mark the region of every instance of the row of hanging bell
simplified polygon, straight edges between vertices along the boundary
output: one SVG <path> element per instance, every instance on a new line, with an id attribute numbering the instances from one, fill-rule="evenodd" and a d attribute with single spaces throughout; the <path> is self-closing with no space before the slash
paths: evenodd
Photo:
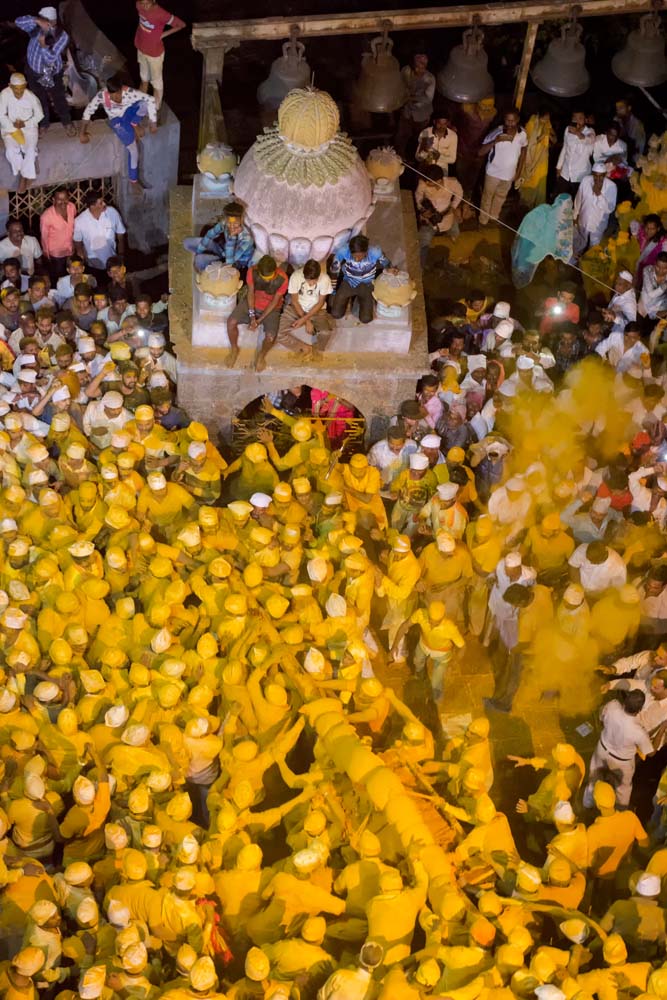
<path id="1" fill-rule="evenodd" d="M 437 75 L 437 87 L 440 94 L 452 101 L 462 103 L 466 102 L 475 103 L 494 94 L 494 82 L 488 71 L 488 58 L 483 46 L 484 36 L 483 32 L 477 25 L 463 32 L 463 42 L 451 50 L 446 65 Z"/>
<path id="2" fill-rule="evenodd" d="M 612 58 L 612 70 L 615 76 L 626 84 L 639 87 L 650 87 L 659 85 L 667 81 L 667 60 L 665 56 L 665 43 L 658 14 L 654 12 L 644 15 L 640 20 L 640 27 L 630 33 L 624 48 Z"/>
<path id="3" fill-rule="evenodd" d="M 581 42 L 582 26 L 573 20 L 561 26 L 561 37 L 550 42 L 546 54 L 535 66 L 531 73 L 532 78 L 537 87 L 544 92 L 563 98 L 574 97 L 584 93 L 590 87 L 590 76 L 585 64 L 585 48 Z"/>
<path id="4" fill-rule="evenodd" d="M 298 40 L 294 31 L 289 40 L 282 45 L 282 55 L 272 62 L 268 78 L 257 88 L 257 100 L 261 107 L 267 111 L 277 110 L 283 100 L 292 89 L 307 87 L 311 79 L 311 70 L 305 57 L 305 45 Z"/>
<path id="5" fill-rule="evenodd" d="M 376 113 L 390 113 L 403 106 L 408 97 L 408 91 L 400 69 L 400 64 L 392 53 L 393 43 L 386 28 L 382 35 L 375 37 L 370 43 L 371 51 L 362 54 L 361 73 L 354 89 L 354 98 L 359 108 L 364 111 Z"/>

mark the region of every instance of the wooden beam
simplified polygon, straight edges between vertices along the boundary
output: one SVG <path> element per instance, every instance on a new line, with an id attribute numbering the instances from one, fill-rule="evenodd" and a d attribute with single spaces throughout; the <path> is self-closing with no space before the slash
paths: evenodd
<path id="1" fill-rule="evenodd" d="M 463 5 L 441 8 L 369 12 L 354 14 L 312 15 L 303 18 L 287 17 L 272 17 L 257 19 L 204 22 L 193 25 L 191 39 L 194 48 L 200 51 L 229 42 L 248 40 L 271 41 L 289 37 L 292 26 L 296 26 L 300 37 L 304 37 L 381 32 L 383 23 L 389 22 L 392 31 L 433 29 L 470 26 L 476 16 L 482 26 L 568 19 L 570 6 L 547 0 L 517 0 L 515 4 L 488 3 L 477 6 Z M 579 18 L 651 12 L 654 8 L 653 0 L 577 0 Z"/>
<path id="2" fill-rule="evenodd" d="M 525 92 L 531 62 L 538 30 L 539 26 L 539 22 L 531 22 L 527 26 L 514 96 L 514 106 L 519 110 L 521 109 Z"/>
<path id="3" fill-rule="evenodd" d="M 209 142 L 226 141 L 226 131 L 220 99 L 219 89 L 222 79 L 225 55 L 230 46 L 223 44 L 214 48 L 207 48 L 203 53 L 203 65 L 200 106 L 199 151 Z"/>

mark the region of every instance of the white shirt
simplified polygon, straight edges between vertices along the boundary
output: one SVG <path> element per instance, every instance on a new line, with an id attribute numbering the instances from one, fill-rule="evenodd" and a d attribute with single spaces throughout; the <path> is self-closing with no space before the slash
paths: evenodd
<path id="1" fill-rule="evenodd" d="M 638 306 L 640 314 L 652 318 L 657 318 L 657 313 L 667 310 L 667 278 L 661 284 L 657 282 L 654 265 L 647 265 L 643 271 L 643 282 Z"/>
<path id="2" fill-rule="evenodd" d="M 586 557 L 587 544 L 581 544 L 574 551 L 569 561 L 570 566 L 579 569 L 581 585 L 587 594 L 600 594 L 608 588 L 624 586 L 627 579 L 627 570 L 623 559 L 616 551 L 609 549 L 607 558 L 602 564 L 593 564 Z"/>
<path id="3" fill-rule="evenodd" d="M 624 161 L 627 157 L 627 144 L 619 138 L 613 145 L 609 145 L 606 134 L 596 136 L 593 148 L 593 163 L 606 162 L 609 157 L 617 155 L 621 156 Z"/>
<path id="4" fill-rule="evenodd" d="M 448 172 L 448 166 L 456 161 L 458 142 L 458 135 L 449 127 L 445 136 L 437 135 L 432 127 L 428 127 L 419 134 L 416 157 L 417 161 L 427 161 L 441 166 L 446 176 Z"/>
<path id="5" fill-rule="evenodd" d="M 17 127 L 13 124 L 17 120 L 22 120 L 25 124 L 20 128 L 33 132 L 37 130 L 39 123 L 44 116 L 40 101 L 34 93 L 26 89 L 21 98 L 17 98 L 9 86 L 0 91 L 0 131 L 3 136 L 13 133 Z"/>
<path id="6" fill-rule="evenodd" d="M 289 279 L 288 292 L 294 297 L 298 298 L 299 303 L 304 312 L 308 312 L 316 306 L 321 296 L 326 296 L 332 293 L 333 289 L 331 278 L 323 271 L 314 283 L 305 279 L 303 269 L 299 268 L 293 272 Z"/>
<path id="7" fill-rule="evenodd" d="M 407 441 L 399 453 L 393 452 L 390 448 L 387 439 L 382 439 L 372 446 L 367 455 L 369 464 L 380 471 L 383 487 L 387 487 L 400 472 L 408 467 L 409 461 L 409 456 L 418 450 L 417 443 L 411 440 Z"/>
<path id="8" fill-rule="evenodd" d="M 488 504 L 488 514 L 493 520 L 502 525 L 514 525 L 518 531 L 523 526 L 532 506 L 532 496 L 526 491 L 520 494 L 515 501 L 510 499 L 505 487 L 501 486 L 491 494 Z"/>
<path id="9" fill-rule="evenodd" d="M 131 105 L 142 103 L 151 123 L 155 124 L 157 120 L 157 111 L 154 97 L 130 87 L 123 87 L 122 91 L 121 102 L 117 103 L 112 100 L 106 90 L 99 91 L 91 100 L 84 110 L 82 116 L 83 121 L 89 121 L 100 106 L 110 119 L 121 117 Z"/>
<path id="10" fill-rule="evenodd" d="M 557 163 L 557 167 L 563 180 L 573 183 L 579 183 L 591 170 L 591 156 L 595 139 L 595 134 L 592 128 L 585 126 L 580 136 L 569 131 L 569 127 L 565 130 L 562 148 Z"/>
<path id="11" fill-rule="evenodd" d="M 84 281 L 84 277 L 79 278 L 73 283 L 71 274 L 68 274 L 58 279 L 54 295 L 58 307 L 62 309 L 67 301 L 73 297 L 74 293 L 74 285 Z M 85 275 L 85 283 L 92 289 L 97 288 L 97 282 L 95 277 L 91 275 Z"/>
<path id="12" fill-rule="evenodd" d="M 640 341 L 636 342 L 629 350 L 625 349 L 624 337 L 622 332 L 613 332 L 596 347 L 596 353 L 605 358 L 618 372 L 622 373 L 635 366 L 646 367 L 651 363 L 645 345 Z"/>
<path id="13" fill-rule="evenodd" d="M 31 236 L 25 235 L 19 248 L 7 237 L 0 241 L 0 262 L 9 259 L 16 258 L 20 258 L 21 262 L 21 269 L 25 274 L 32 275 L 34 272 L 34 261 L 42 257 L 42 249 L 37 239 Z"/>
<path id="14" fill-rule="evenodd" d="M 593 176 L 589 175 L 584 177 L 580 183 L 574 202 L 574 215 L 578 222 L 580 229 L 587 232 L 595 232 L 606 227 L 609 217 L 616 207 L 617 195 L 617 189 L 615 184 L 607 178 L 603 179 L 601 194 L 595 194 L 593 190 Z"/>
<path id="15" fill-rule="evenodd" d="M 615 293 L 612 297 L 607 307 L 613 313 L 615 317 L 611 333 L 622 333 L 627 323 L 636 321 L 637 315 L 637 303 L 636 294 L 634 288 L 630 288 L 622 293 Z"/>
<path id="16" fill-rule="evenodd" d="M 632 495 L 632 511 L 646 512 L 650 510 L 653 493 L 653 491 L 640 481 L 654 475 L 654 466 L 648 467 L 641 467 L 629 475 L 628 482 L 629 488 Z"/>
<path id="17" fill-rule="evenodd" d="M 332 973 L 317 993 L 317 1000 L 364 1000 L 369 993 L 370 981 L 370 972 L 365 969 L 358 968 L 354 970 L 348 969 L 339 969 Z"/>
<path id="18" fill-rule="evenodd" d="M 92 400 L 86 407 L 83 418 L 83 433 L 92 440 L 95 445 L 101 449 L 108 447 L 113 433 L 122 429 L 128 421 L 132 419 L 132 415 L 127 409 L 123 408 L 118 416 L 112 419 L 108 419 L 102 400 Z M 101 434 L 92 433 L 94 428 L 105 428 Z"/>
<path id="19" fill-rule="evenodd" d="M 652 744 L 647 734 L 636 717 L 628 715 L 618 701 L 614 700 L 605 705 L 601 712 L 601 719 L 603 726 L 601 738 L 602 747 L 621 760 L 632 760 L 638 750 L 645 755 L 651 754 L 653 750 Z"/>
<path id="20" fill-rule="evenodd" d="M 74 241 L 83 243 L 85 255 L 91 265 L 100 268 L 105 268 L 109 258 L 116 254 L 116 238 L 118 234 L 124 234 L 126 230 L 120 215 L 114 207 L 106 206 L 97 220 L 88 208 L 76 218 L 73 237 Z"/>
<path id="21" fill-rule="evenodd" d="M 514 180 L 522 149 L 526 147 L 528 141 L 524 128 L 519 128 L 512 140 L 496 143 L 489 153 L 487 158 L 486 173 L 490 176 L 501 180 L 510 181 Z M 490 142 L 498 136 L 504 133 L 504 127 L 500 126 L 487 135 L 483 141 L 483 145 Z"/>

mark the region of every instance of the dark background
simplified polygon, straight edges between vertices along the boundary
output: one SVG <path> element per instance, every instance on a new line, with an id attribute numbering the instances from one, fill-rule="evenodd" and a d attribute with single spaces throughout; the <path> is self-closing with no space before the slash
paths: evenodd
<path id="1" fill-rule="evenodd" d="M 665 129 L 665 122 L 640 92 L 627 87 L 610 74 L 611 55 L 623 46 L 627 33 L 639 24 L 637 16 L 612 16 L 583 20 L 584 38 L 592 81 L 590 92 L 573 101 L 562 101 L 541 93 L 529 82 L 523 109 L 525 117 L 544 104 L 552 110 L 552 119 L 559 135 L 568 122 L 573 103 L 594 111 L 599 132 L 613 112 L 613 100 L 631 92 L 636 113 L 644 120 L 648 133 Z M 250 145 L 262 125 L 255 99 L 256 88 L 268 73 L 271 62 L 281 54 L 281 42 L 244 43 L 227 54 L 221 96 L 231 140 L 241 153 Z M 361 54 L 368 49 L 369 35 L 307 39 L 306 56 L 314 74 L 316 86 L 329 91 L 342 105 L 344 124 L 362 146 L 391 138 L 394 126 L 388 116 L 374 116 L 369 129 L 350 121 L 344 105 L 350 86 L 359 73 Z M 308 14 L 446 6 L 442 1 L 376 0 L 285 0 L 279 5 L 260 0 L 251 5 L 238 0 L 165 0 L 164 6 L 187 22 L 269 16 L 304 16 Z M 181 121 L 182 133 L 180 169 L 182 181 L 189 181 L 195 169 L 202 57 L 192 49 L 188 29 L 166 41 L 165 84 L 167 102 Z M 520 24 L 485 29 L 489 68 L 496 85 L 496 101 L 500 111 L 511 105 L 516 70 L 520 59 L 525 27 Z M 125 56 L 131 83 L 139 82 L 133 41 L 137 18 L 133 0 L 102 3 L 83 0 L 88 13 Z M 461 28 L 424 33 L 406 31 L 393 33 L 395 55 L 403 65 L 415 50 L 428 51 L 434 73 L 445 63 L 449 50 L 461 40 Z M 3 29 L 0 38 L 0 85 L 4 86 L 11 67 L 21 65 L 26 36 L 8 23 L 19 14 L 36 12 L 42 4 L 23 0 L 3 0 Z M 533 63 L 543 54 L 550 40 L 559 35 L 560 23 L 547 21 L 540 28 Z M 652 92 L 664 107 L 667 102 L 667 86 Z"/>

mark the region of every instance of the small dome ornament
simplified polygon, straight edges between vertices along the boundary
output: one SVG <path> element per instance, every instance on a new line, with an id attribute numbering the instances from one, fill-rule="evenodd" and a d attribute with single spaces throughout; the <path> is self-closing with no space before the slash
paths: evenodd
<path id="1" fill-rule="evenodd" d="M 233 266 L 224 264 L 220 261 L 214 261 L 202 271 L 196 275 L 195 281 L 207 305 L 219 308 L 226 305 L 235 304 L 237 294 L 243 284 L 238 270 Z"/>
<path id="2" fill-rule="evenodd" d="M 281 137 L 289 143 L 307 149 L 319 149 L 336 136 L 340 125 L 340 117 L 337 105 L 330 95 L 314 88 L 292 90 L 281 103 L 278 113 L 278 131 Z"/>
<path id="3" fill-rule="evenodd" d="M 392 146 L 376 147 L 370 151 L 366 160 L 366 168 L 373 181 L 382 180 L 395 181 L 404 171 L 404 166 L 398 154 Z"/>
<path id="4" fill-rule="evenodd" d="M 388 317 L 399 316 L 402 309 L 406 307 L 416 296 L 417 292 L 415 284 L 406 271 L 398 271 L 391 269 L 382 273 L 374 282 L 372 294 L 378 305 L 378 314 Z"/>
<path id="5" fill-rule="evenodd" d="M 197 166 L 201 173 L 215 180 L 227 175 L 233 175 L 237 165 L 237 157 L 231 146 L 221 143 L 209 143 L 197 154 Z"/>

